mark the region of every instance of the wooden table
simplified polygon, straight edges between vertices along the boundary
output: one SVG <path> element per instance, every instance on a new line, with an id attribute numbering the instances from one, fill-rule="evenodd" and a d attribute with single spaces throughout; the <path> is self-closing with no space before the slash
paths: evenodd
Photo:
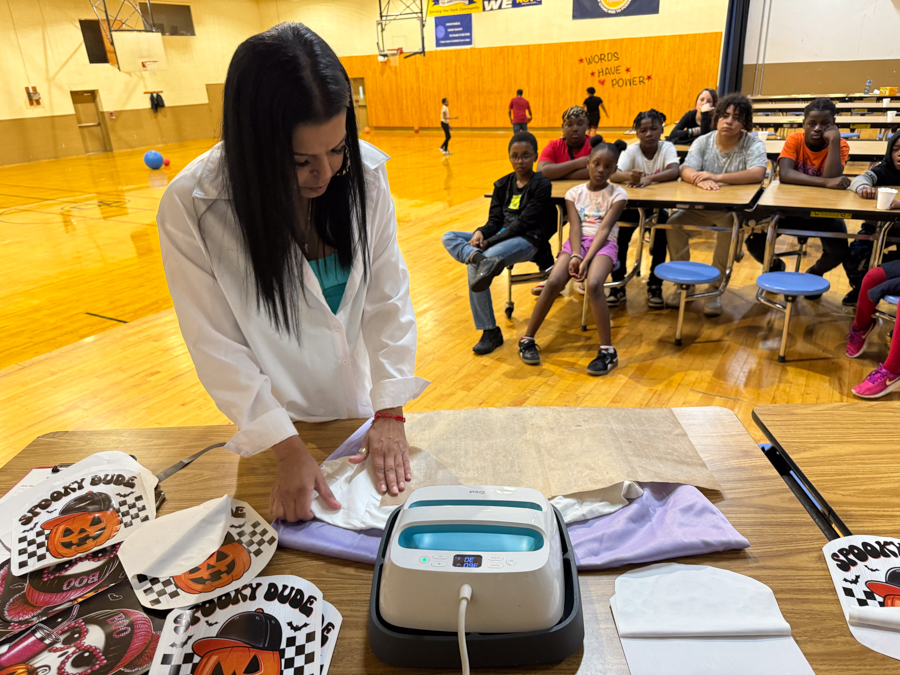
<path id="1" fill-rule="evenodd" d="M 831 539 L 855 533 L 896 536 L 900 530 L 900 512 L 880 496 L 893 493 L 900 482 L 900 465 L 897 460 L 897 423 L 900 418 L 900 403 L 883 401 L 795 405 L 769 405 L 755 407 L 752 418 L 775 447 L 775 464 L 781 456 L 787 468 L 792 471 L 798 483 L 810 493 L 817 503 L 807 500 L 806 505 L 814 519 L 827 524 L 826 536 Z"/>
<path id="2" fill-rule="evenodd" d="M 769 216 L 799 216 L 813 218 L 834 218 L 866 220 L 878 224 L 877 232 L 871 235 L 797 230 L 777 228 L 778 219 L 773 217 L 768 226 L 766 254 L 762 268 L 768 270 L 774 252 L 776 234 L 804 237 L 824 237 L 871 240 L 875 242 L 871 262 L 872 266 L 879 264 L 885 244 L 890 241 L 887 236 L 893 224 L 900 219 L 900 210 L 877 210 L 875 200 L 863 199 L 850 190 L 835 190 L 806 186 L 783 184 L 776 180 L 768 186 L 756 205 L 756 213 L 762 218 Z"/>
<path id="3" fill-rule="evenodd" d="M 821 554 L 822 536 L 731 410 L 712 408 L 674 408 L 675 414 L 704 460 L 723 486 L 724 496 L 714 492 L 707 494 L 737 530 L 751 542 L 750 549 L 679 559 L 684 563 L 710 565 L 748 575 L 771 587 L 802 651 L 818 675 L 843 675 L 850 669 L 884 673 L 894 662 L 859 645 L 847 630 Z M 5 492 L 34 466 L 78 461 L 94 452 L 116 448 L 133 454 L 154 473 L 208 445 L 228 439 L 235 431 L 230 426 L 108 431 L 59 432 L 39 437 L 0 470 L 0 491 Z M 316 584 L 345 617 L 330 671 L 333 675 L 372 673 L 411 672 L 391 669 L 377 660 L 367 646 L 366 623 L 372 568 L 366 565 L 331 559 L 292 550 L 279 549 L 263 574 L 296 574 Z M 168 498 L 159 511 L 162 516 L 228 493 L 249 503 L 263 515 L 268 517 L 268 496 L 275 469 L 274 457 L 268 452 L 243 460 L 221 448 L 211 451 L 162 484 Z M 586 636 L 583 650 L 558 665 L 527 670 L 531 673 L 628 674 L 609 607 L 615 579 L 624 569 L 580 574 Z M 297 425 L 315 457 L 321 461 L 357 427 L 360 421 L 347 420 L 317 425 Z M 428 672 L 457 674 L 458 670 Z"/>
<path id="4" fill-rule="evenodd" d="M 900 126 L 900 119 L 896 118 L 889 121 L 887 115 L 838 115 L 835 119 L 836 125 L 841 128 L 859 129 L 876 128 L 892 128 Z M 763 129 L 768 128 L 777 129 L 789 127 L 802 127 L 804 117 L 767 115 L 753 115 L 753 127 Z"/>
<path id="5" fill-rule="evenodd" d="M 835 106 L 840 111 L 864 111 L 868 113 L 882 112 L 886 110 L 900 110 L 900 97 L 881 97 L 876 100 L 852 102 L 836 102 Z M 753 102 L 754 113 L 759 112 L 792 113 L 803 112 L 809 102 L 783 101 L 785 102 Z M 885 107 L 883 103 L 882 98 L 891 98 L 890 103 Z"/>
<path id="6" fill-rule="evenodd" d="M 849 161 L 873 161 L 882 159 L 885 155 L 887 140 L 861 140 L 851 139 L 847 141 L 850 149 Z M 774 162 L 781 153 L 785 142 L 784 139 L 765 140 L 767 157 Z M 676 144 L 675 146 L 678 156 L 683 159 L 690 149 L 690 145 Z"/>
<path id="7" fill-rule="evenodd" d="M 727 185 L 716 191 L 708 191 L 680 180 L 661 183 L 656 183 L 644 188 L 632 188 L 621 185 L 628 195 L 628 208 L 644 207 L 651 208 L 677 208 L 681 209 L 702 208 L 709 210 L 738 211 L 750 208 L 763 189 L 758 184 L 746 185 Z M 577 185 L 584 183 L 584 180 L 562 180 L 553 182 L 551 197 L 556 200 L 564 199 L 567 191 Z"/>
<path id="8" fill-rule="evenodd" d="M 765 101 L 804 101 L 808 102 L 821 97 L 825 97 L 835 101 L 859 101 L 869 99 L 875 99 L 887 97 L 878 94 L 850 93 L 836 94 L 801 94 L 779 95 L 752 95 L 748 97 L 753 103 Z"/>

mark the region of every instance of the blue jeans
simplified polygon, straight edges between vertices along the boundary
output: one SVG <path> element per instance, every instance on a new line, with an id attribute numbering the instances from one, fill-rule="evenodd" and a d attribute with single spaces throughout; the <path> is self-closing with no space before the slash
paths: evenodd
<path id="1" fill-rule="evenodd" d="M 528 131 L 528 122 L 524 123 L 513 123 L 512 126 L 514 134 L 523 131 Z"/>
<path id="2" fill-rule="evenodd" d="M 443 235 L 442 242 L 448 252 L 456 260 L 467 265 L 469 282 L 471 283 L 476 266 L 467 264 L 473 254 L 480 251 L 484 256 L 501 258 L 506 266 L 530 260 L 537 252 L 537 248 L 525 238 L 515 237 L 505 240 L 483 251 L 470 246 L 467 242 L 473 237 L 473 232 L 451 231 Z M 476 329 L 484 331 L 497 328 L 490 291 L 489 289 L 479 293 L 469 291 L 470 305 Z"/>

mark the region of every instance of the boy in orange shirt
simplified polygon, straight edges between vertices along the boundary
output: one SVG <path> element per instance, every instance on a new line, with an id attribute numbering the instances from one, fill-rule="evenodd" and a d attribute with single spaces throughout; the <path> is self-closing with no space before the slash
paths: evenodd
<path id="1" fill-rule="evenodd" d="M 784 183 L 843 190 L 849 186 L 851 180 L 842 174 L 849 155 L 849 145 L 842 137 L 835 123 L 836 107 L 828 98 L 817 98 L 805 108 L 803 129 L 788 136 L 778 159 L 779 180 Z M 807 272 L 821 276 L 842 264 L 848 252 L 848 241 L 844 239 L 826 237 L 821 239 L 823 254 Z M 846 225 L 843 219 L 787 217 L 780 220 L 779 226 L 785 228 L 828 232 L 847 233 Z M 757 261 L 762 262 L 764 257 L 766 234 L 754 234 L 747 238 L 747 249 Z M 776 258 L 773 262 L 771 271 L 785 270 L 784 262 Z M 821 296 L 807 296 L 812 300 Z"/>

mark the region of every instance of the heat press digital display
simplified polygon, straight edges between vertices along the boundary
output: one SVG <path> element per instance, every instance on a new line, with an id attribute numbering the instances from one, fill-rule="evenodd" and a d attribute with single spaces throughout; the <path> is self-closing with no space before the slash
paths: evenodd
<path id="1" fill-rule="evenodd" d="M 453 558 L 453 567 L 477 568 L 482 566 L 482 555 L 476 555 L 456 554 Z"/>

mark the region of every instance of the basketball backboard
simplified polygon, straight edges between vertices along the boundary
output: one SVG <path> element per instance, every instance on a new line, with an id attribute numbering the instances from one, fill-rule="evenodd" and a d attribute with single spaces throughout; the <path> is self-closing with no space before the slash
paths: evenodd
<path id="1" fill-rule="evenodd" d="M 133 31 L 113 31 L 113 42 L 116 52 L 119 68 L 123 72 L 144 72 L 148 69 L 142 64 L 146 62 L 156 62 L 155 70 L 163 70 L 167 68 L 166 56 L 161 33 L 155 32 Z"/>
<path id="2" fill-rule="evenodd" d="M 376 23 L 377 46 L 379 55 L 383 57 L 389 56 L 390 52 L 400 49 L 405 57 L 417 54 L 424 54 L 424 9 L 422 0 L 379 0 L 380 19 Z"/>

